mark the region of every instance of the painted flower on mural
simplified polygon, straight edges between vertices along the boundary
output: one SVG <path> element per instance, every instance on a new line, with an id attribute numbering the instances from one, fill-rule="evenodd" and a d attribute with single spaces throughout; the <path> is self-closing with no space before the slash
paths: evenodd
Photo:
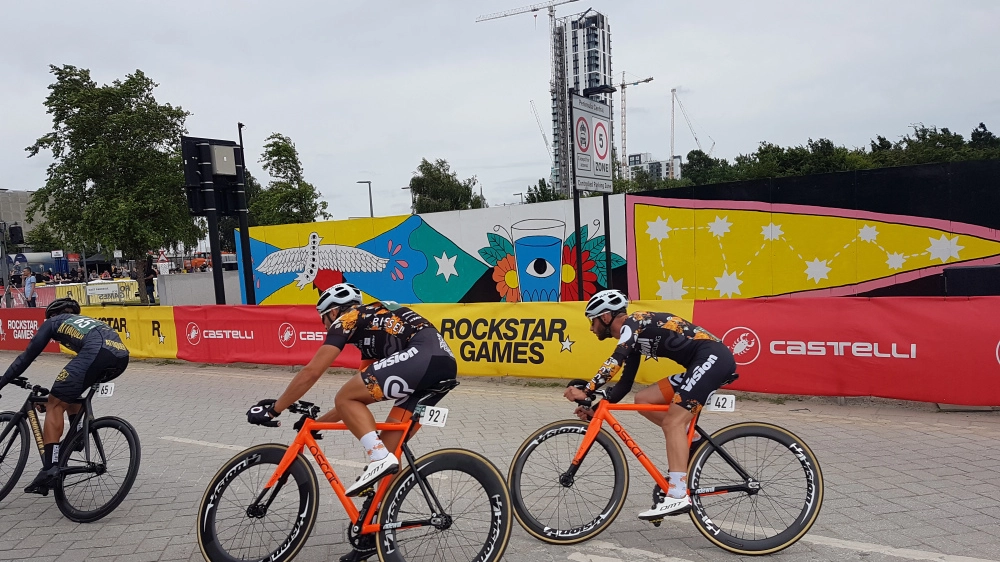
<path id="1" fill-rule="evenodd" d="M 515 257 L 509 254 L 497 262 L 493 270 L 492 276 L 502 300 L 506 302 L 519 302 L 518 278 Z"/>
<path id="2" fill-rule="evenodd" d="M 582 250 L 583 268 L 577 267 L 577 253 L 574 246 L 564 245 L 562 255 L 561 286 L 561 301 L 587 300 L 596 293 L 596 283 L 598 276 L 595 271 L 596 265 L 594 260 L 590 259 L 590 250 Z M 583 289 L 584 293 L 581 298 L 578 294 L 578 285 L 577 272 L 583 270 Z"/>

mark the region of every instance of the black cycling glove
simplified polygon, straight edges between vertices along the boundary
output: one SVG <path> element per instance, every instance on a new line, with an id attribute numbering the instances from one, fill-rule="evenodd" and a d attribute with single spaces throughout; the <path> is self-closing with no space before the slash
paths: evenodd
<path id="1" fill-rule="evenodd" d="M 280 415 L 273 409 L 276 399 L 265 399 L 260 401 L 254 406 L 249 409 L 247 413 L 247 419 L 249 423 L 271 427 L 278 427 L 281 423 L 272 419 Z"/>

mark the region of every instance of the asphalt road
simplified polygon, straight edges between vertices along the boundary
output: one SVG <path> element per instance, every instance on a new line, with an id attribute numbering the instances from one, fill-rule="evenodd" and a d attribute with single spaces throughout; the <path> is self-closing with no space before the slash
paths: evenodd
<path id="1" fill-rule="evenodd" d="M 1000 412 L 938 412 L 935 406 L 854 400 L 843 406 L 824 399 L 785 400 L 742 396 L 734 413 L 706 413 L 702 425 L 714 429 L 744 420 L 767 421 L 788 428 L 809 444 L 819 459 L 826 482 L 826 496 L 820 516 L 810 532 L 794 546 L 767 559 L 783 561 L 832 560 L 969 562 L 1000 559 Z M 20 492 L 41 465 L 33 455 L 17 489 L 0 503 L 0 560 L 65 561 L 91 560 L 124 561 L 203 560 L 195 540 L 196 508 L 211 477 L 234 452 L 261 442 L 289 443 L 294 435 L 290 428 L 261 428 L 245 423 L 245 410 L 260 398 L 277 397 L 294 373 L 291 369 L 253 366 L 213 366 L 172 361 L 133 361 L 110 398 L 95 400 L 97 414 L 123 416 L 136 427 L 142 442 L 142 466 L 133 490 L 117 510 L 101 521 L 80 525 L 63 518 L 52 499 Z M 461 385 L 440 404 L 451 409 L 446 428 L 425 428 L 411 443 L 417 455 L 450 445 L 483 452 L 505 475 L 513 453 L 528 434 L 546 423 L 568 417 L 572 408 L 555 385 L 463 377 Z M 713 546 L 699 534 L 686 516 L 667 520 L 659 529 L 635 517 L 648 506 L 652 480 L 633 462 L 630 495 L 623 511 L 607 531 L 589 542 L 562 548 L 534 541 L 515 523 L 505 560 L 598 562 L 639 561 L 731 561 L 737 557 Z M 320 519 L 296 561 L 332 561 L 349 549 L 345 537 L 346 517 L 331 490 L 324 490 Z M 321 444 L 329 458 L 345 461 L 337 466 L 342 478 L 351 481 L 364 459 L 361 447 L 349 435 L 328 434 Z M 657 464 L 665 464 L 660 431 L 634 414 L 621 415 L 630 432 Z M 328 407 L 348 374 L 328 372 L 306 398 Z M 45 354 L 27 372 L 33 382 L 49 385 L 66 358 Z M 7 387 L 0 402 L 0 410 L 19 409 L 27 392 Z M 16 354 L 0 351 L 0 366 L 6 367 Z M 380 417 L 388 408 L 379 404 L 375 414 Z"/>

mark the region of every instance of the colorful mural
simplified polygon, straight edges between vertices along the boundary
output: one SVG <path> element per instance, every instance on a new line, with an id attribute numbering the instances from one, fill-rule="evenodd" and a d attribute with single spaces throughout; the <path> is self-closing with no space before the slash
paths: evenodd
<path id="1" fill-rule="evenodd" d="M 753 202 L 684 200 L 635 196 L 628 198 L 626 218 L 628 231 L 631 298 L 690 299 L 744 298 L 783 295 L 808 296 L 837 296 L 857 294 L 924 276 L 939 274 L 946 264 L 1000 264 L 1000 237 L 994 229 L 942 220 L 819 207 Z"/>
<path id="2" fill-rule="evenodd" d="M 603 208 L 598 197 L 581 204 L 582 229 L 572 233 L 572 203 L 567 201 L 466 211 L 251 228 L 251 254 L 256 297 L 259 304 L 312 304 L 319 292 L 344 279 L 357 285 L 368 297 L 405 303 L 560 301 L 585 299 L 604 287 L 617 275 L 625 289 L 624 221 L 614 221 L 611 257 L 612 272 L 606 271 L 607 235 L 603 229 Z M 610 198 L 614 218 L 624 216 L 624 196 Z M 583 275 L 584 295 L 578 295 L 577 275 Z M 576 244 L 581 243 L 582 263 L 577 263 Z"/>

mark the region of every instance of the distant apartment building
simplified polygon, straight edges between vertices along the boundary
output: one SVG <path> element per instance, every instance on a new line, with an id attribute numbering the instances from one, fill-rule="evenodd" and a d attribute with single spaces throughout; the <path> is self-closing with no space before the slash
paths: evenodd
<path id="1" fill-rule="evenodd" d="M 24 234 L 26 234 L 34 227 L 27 223 L 27 208 L 30 201 L 31 191 L 19 191 L 0 188 L 0 221 L 9 225 L 16 223 L 22 226 Z"/>
<path id="2" fill-rule="evenodd" d="M 581 96 L 585 89 L 613 84 L 611 53 L 611 30 L 606 16 L 591 9 L 581 14 L 577 14 L 558 19 L 553 32 L 553 73 L 552 106 L 554 163 L 551 182 L 557 192 L 567 195 L 572 195 L 571 175 L 572 153 L 572 143 L 567 141 L 571 136 L 569 125 L 570 109 L 568 91 L 571 87 Z M 602 93 L 589 96 L 589 98 L 607 105 L 613 109 L 611 94 Z"/>
<path id="3" fill-rule="evenodd" d="M 645 172 L 655 179 L 666 179 L 670 177 L 671 160 L 658 160 L 654 159 L 651 153 L 628 154 L 628 167 L 627 172 L 630 179 L 634 177 L 636 172 L 641 170 Z M 680 156 L 675 156 L 672 163 L 675 167 L 674 179 L 681 179 L 681 160 Z"/>

